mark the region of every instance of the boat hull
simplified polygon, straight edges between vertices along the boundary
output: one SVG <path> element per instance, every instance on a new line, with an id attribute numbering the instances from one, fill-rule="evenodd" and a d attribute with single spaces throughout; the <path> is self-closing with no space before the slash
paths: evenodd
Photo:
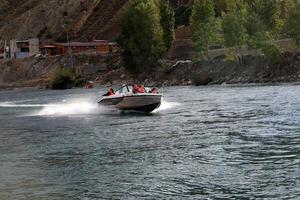
<path id="1" fill-rule="evenodd" d="M 126 111 L 131 111 L 144 112 L 149 113 L 155 110 L 156 109 L 160 106 L 160 103 L 156 103 L 152 104 L 143 106 L 135 107 L 119 108 L 117 108 L 124 111 L 128 110 Z"/>
<path id="2" fill-rule="evenodd" d="M 136 111 L 141 112 L 145 112 L 149 113 L 156 109 L 161 105 L 161 101 L 162 95 L 156 94 L 134 94 L 132 95 L 117 96 L 107 97 L 103 98 L 99 103 L 100 105 L 111 106 L 120 110 Z"/>

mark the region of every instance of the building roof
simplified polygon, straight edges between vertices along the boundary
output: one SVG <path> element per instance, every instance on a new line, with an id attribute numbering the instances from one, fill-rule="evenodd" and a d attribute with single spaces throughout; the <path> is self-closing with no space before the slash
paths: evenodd
<path id="1" fill-rule="evenodd" d="M 52 45 L 47 44 L 45 45 L 41 45 L 41 48 L 56 48 L 58 46 Z"/>
<path id="2" fill-rule="evenodd" d="M 29 40 L 16 40 L 16 43 L 29 43 Z"/>
<path id="3" fill-rule="evenodd" d="M 93 42 L 109 42 L 106 40 L 102 40 L 94 39 Z"/>
<path id="4" fill-rule="evenodd" d="M 106 41 L 104 42 L 100 41 L 102 42 L 78 42 L 62 43 L 55 43 L 55 45 L 63 46 L 66 47 L 70 46 L 75 47 L 88 47 L 86 46 L 92 47 L 96 46 L 109 45 L 113 45 L 109 43 L 111 42 Z"/>
<path id="5" fill-rule="evenodd" d="M 109 42 L 109 45 L 113 46 L 117 46 L 118 44 L 115 42 Z"/>

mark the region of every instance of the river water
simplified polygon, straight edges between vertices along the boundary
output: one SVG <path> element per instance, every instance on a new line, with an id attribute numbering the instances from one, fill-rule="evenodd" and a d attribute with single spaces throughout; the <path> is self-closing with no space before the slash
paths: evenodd
<path id="1" fill-rule="evenodd" d="M 258 199 L 300 199 L 300 85 L 278 85 L 276 86 L 219 86 L 197 87 L 168 87 L 163 90 L 165 96 L 161 108 L 152 114 L 122 113 L 97 106 L 98 95 L 106 89 L 54 91 L 28 91 L 0 92 L 0 200 L 17 200 L 106 199 Z"/>

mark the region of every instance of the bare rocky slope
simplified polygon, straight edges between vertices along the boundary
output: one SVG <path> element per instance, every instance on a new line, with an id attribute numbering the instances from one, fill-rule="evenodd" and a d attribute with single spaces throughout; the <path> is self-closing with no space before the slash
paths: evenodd
<path id="1" fill-rule="evenodd" d="M 119 31 L 119 18 L 125 5 L 127 4 L 129 0 L 48 0 L 0 0 L 0 40 L 16 38 L 19 39 L 23 39 L 31 37 L 36 37 L 54 39 L 65 36 L 68 31 L 71 37 L 77 40 L 106 39 L 114 39 Z"/>

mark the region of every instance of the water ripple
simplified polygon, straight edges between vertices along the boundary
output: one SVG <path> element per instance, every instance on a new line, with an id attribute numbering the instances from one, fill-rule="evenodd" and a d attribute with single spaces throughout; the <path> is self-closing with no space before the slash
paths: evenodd
<path id="1" fill-rule="evenodd" d="M 245 86 L 173 87 L 165 88 L 165 98 L 161 108 L 152 114 L 123 113 L 99 108 L 97 104 L 99 90 L 35 91 L 0 93 L 0 199 L 12 200 L 17 199 L 160 199 L 300 199 L 300 108 L 300 87 L 296 85 L 270 86 Z"/>

